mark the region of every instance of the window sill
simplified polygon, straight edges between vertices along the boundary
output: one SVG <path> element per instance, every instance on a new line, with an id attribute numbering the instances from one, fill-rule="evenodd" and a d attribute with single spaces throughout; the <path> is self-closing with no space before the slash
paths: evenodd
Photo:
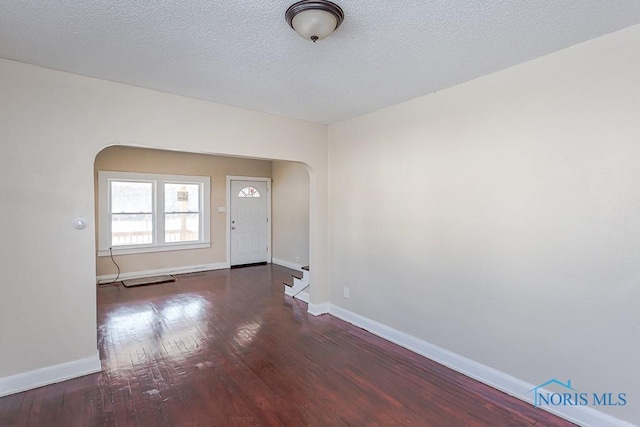
<path id="1" fill-rule="evenodd" d="M 172 251 L 211 248 L 211 242 L 197 242 L 195 243 L 184 243 L 160 245 L 150 245 L 134 247 L 130 246 L 126 247 L 113 247 L 113 255 L 123 255 L 148 253 Z M 98 257 L 109 257 L 111 254 L 109 249 L 98 249 Z"/>

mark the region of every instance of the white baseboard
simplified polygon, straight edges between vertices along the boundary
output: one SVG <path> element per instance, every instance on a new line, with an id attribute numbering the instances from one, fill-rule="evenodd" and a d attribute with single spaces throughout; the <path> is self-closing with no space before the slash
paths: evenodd
<path id="1" fill-rule="evenodd" d="M 310 300 L 310 295 L 308 292 L 304 291 L 302 291 L 295 296 L 295 298 L 300 300 L 309 304 Z"/>
<path id="2" fill-rule="evenodd" d="M 229 268 L 229 264 L 225 262 L 218 262 L 220 263 L 215 263 L 187 266 L 163 268 L 161 269 L 130 272 L 120 274 L 118 280 L 134 279 L 159 275 L 170 274 L 182 274 L 205 271 L 224 269 Z M 112 274 L 108 275 L 102 275 L 97 277 L 97 284 L 114 281 L 116 277 L 116 274 Z"/>
<path id="3" fill-rule="evenodd" d="M 282 259 L 276 258 L 272 258 L 272 263 L 292 269 L 300 271 L 302 271 L 302 269 L 303 265 L 287 261 Z"/>
<path id="4" fill-rule="evenodd" d="M 299 291 L 297 292 L 292 288 L 285 285 L 284 287 L 285 291 L 285 295 L 289 296 L 296 299 L 300 300 L 308 304 L 309 304 L 310 300 L 310 295 L 308 292 L 304 291 Z M 306 288 L 308 285 L 304 287 Z"/>
<path id="5" fill-rule="evenodd" d="M 329 313 L 330 306 L 331 306 L 329 302 L 323 302 L 325 303 L 318 304 L 308 303 L 308 308 L 307 312 L 313 316 L 317 316 Z"/>
<path id="6" fill-rule="evenodd" d="M 327 312 L 334 316 L 370 332 L 380 337 L 443 365 L 528 403 L 534 405 L 533 396 L 527 393 L 536 386 L 497 370 L 397 330 L 386 325 L 329 303 L 314 305 L 312 313 L 312 304 L 309 304 L 308 312 L 314 315 L 322 314 Z M 579 425 L 587 427 L 634 427 L 634 425 L 587 406 L 573 406 L 551 407 L 544 406 L 539 408 Z"/>
<path id="7" fill-rule="evenodd" d="M 0 378 L 0 397 L 12 394 L 71 379 L 98 372 L 102 370 L 101 362 L 98 353 L 95 356 L 27 372 L 6 377 Z"/>

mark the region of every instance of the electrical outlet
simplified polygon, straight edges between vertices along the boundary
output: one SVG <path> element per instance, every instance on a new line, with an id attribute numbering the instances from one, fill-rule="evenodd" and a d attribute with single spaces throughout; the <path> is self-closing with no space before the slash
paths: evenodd
<path id="1" fill-rule="evenodd" d="M 349 290 L 349 288 L 345 287 L 343 292 L 344 298 L 348 299 L 350 295 Z"/>
<path id="2" fill-rule="evenodd" d="M 300 262 L 299 261 L 299 257 L 296 257 L 295 260 L 296 263 Z"/>

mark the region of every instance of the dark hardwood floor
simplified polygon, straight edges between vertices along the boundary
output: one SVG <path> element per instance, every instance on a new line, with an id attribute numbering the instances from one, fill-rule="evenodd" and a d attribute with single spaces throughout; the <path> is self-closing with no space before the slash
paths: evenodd
<path id="1" fill-rule="evenodd" d="M 178 276 L 177 282 L 132 288 L 105 286 L 98 289 L 98 341 L 104 372 L 25 392 L 0 398 L 0 426 L 395 426 L 568 426 L 573 425 L 330 316 L 312 317 L 306 313 L 306 304 L 283 295 L 282 284 L 293 271 L 276 266 L 269 265 Z"/>

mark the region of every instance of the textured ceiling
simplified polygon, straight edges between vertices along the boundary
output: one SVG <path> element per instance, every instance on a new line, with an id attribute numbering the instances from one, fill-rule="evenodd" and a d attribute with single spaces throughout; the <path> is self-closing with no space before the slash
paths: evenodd
<path id="1" fill-rule="evenodd" d="M 294 0 L 245 0 L 241 1 L 185 0 L 10 0 L 0 2 L 0 57 L 90 76 L 321 123 L 330 123 L 350 118 L 466 81 L 640 22 L 640 1 L 632 0 L 333 0 L 345 11 L 345 22 L 331 37 L 315 44 L 302 40 L 284 22 L 284 12 Z"/>

